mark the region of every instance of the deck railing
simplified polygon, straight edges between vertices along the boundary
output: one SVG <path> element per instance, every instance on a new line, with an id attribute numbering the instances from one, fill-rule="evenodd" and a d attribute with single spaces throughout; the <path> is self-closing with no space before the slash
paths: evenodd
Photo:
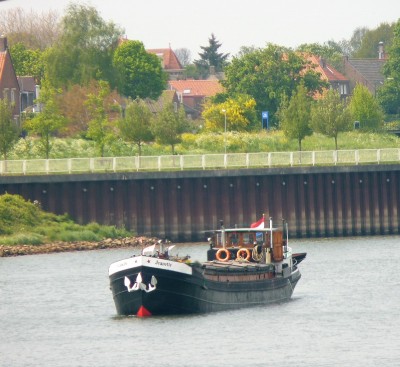
<path id="1" fill-rule="evenodd" d="M 0 161 L 0 175 L 62 174 L 141 171 L 172 171 L 176 170 L 254 168 L 283 167 L 347 165 L 400 163 L 400 148 L 380 149 L 346 150 L 317 151 L 253 153 L 236 153 L 218 154 L 184 155 L 143 156 L 81 158 L 51 159 L 11 160 Z"/>

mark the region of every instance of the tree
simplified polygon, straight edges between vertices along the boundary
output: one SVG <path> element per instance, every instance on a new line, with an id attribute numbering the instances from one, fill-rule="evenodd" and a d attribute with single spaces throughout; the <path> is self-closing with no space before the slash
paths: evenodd
<path id="1" fill-rule="evenodd" d="M 389 50 L 390 57 L 386 62 L 383 68 L 383 72 L 386 78 L 386 79 L 382 87 L 378 89 L 377 94 L 378 100 L 387 114 L 400 114 L 400 18 L 393 28 L 393 35 L 392 44 Z"/>
<path id="2" fill-rule="evenodd" d="M 88 124 L 87 136 L 94 141 L 101 157 L 103 158 L 106 144 L 114 139 L 114 136 L 111 124 L 110 124 L 107 112 L 106 100 L 110 93 L 110 88 L 108 83 L 104 81 L 99 81 L 100 89 L 98 93 L 90 93 L 85 103 L 88 107 L 89 113 L 91 118 Z"/>
<path id="3" fill-rule="evenodd" d="M 176 153 L 175 152 L 175 145 L 181 142 L 181 136 L 188 128 L 188 124 L 183 106 L 177 109 L 173 103 L 166 103 L 163 109 L 153 121 L 152 123 L 151 130 L 155 137 L 157 142 L 161 144 L 170 145 L 172 150 L 172 154 Z"/>
<path id="4" fill-rule="evenodd" d="M 137 145 L 139 152 L 139 157 L 141 154 L 142 143 L 153 141 L 154 137 L 151 130 L 151 124 L 153 117 L 151 112 L 143 100 L 135 100 L 129 102 L 125 110 L 125 115 L 120 119 L 118 124 L 121 136 L 123 140 L 132 142 Z"/>
<path id="5" fill-rule="evenodd" d="M 48 160 L 50 153 L 52 147 L 51 140 L 52 135 L 65 125 L 65 118 L 60 113 L 57 102 L 57 96 L 61 94 L 61 90 L 53 88 L 45 78 L 42 82 L 41 91 L 38 99 L 37 100 L 41 107 L 41 111 L 38 113 L 31 119 L 26 120 L 23 127 L 28 131 L 38 135 L 39 137 L 39 143 L 40 149 Z"/>
<path id="6" fill-rule="evenodd" d="M 362 37 L 360 46 L 358 50 L 353 53 L 353 57 L 358 58 L 378 58 L 378 46 L 381 41 L 386 46 L 384 47 L 390 48 L 392 41 L 393 35 L 394 23 L 391 24 L 387 23 L 381 23 L 376 29 L 370 30 L 366 30 Z"/>
<path id="7" fill-rule="evenodd" d="M 366 86 L 359 84 L 357 84 L 353 91 L 353 95 L 350 101 L 349 106 L 351 113 L 353 119 L 360 122 L 360 129 L 367 131 L 372 131 L 377 130 L 381 128 L 383 124 L 383 112 L 376 99 L 370 92 Z"/>
<path id="8" fill-rule="evenodd" d="M 113 87 L 115 79 L 114 71 L 112 65 L 112 58 L 120 37 L 123 33 L 121 29 L 111 22 L 107 23 L 100 16 L 96 8 L 75 4 L 70 4 L 67 9 L 66 14 L 62 19 L 62 25 L 61 36 L 58 43 L 46 51 L 45 55 L 46 71 L 46 75 L 52 85 L 56 87 L 62 87 L 74 84 L 83 85 L 89 83 L 91 79 L 100 80 L 107 80 Z"/>
<path id="9" fill-rule="evenodd" d="M 33 50 L 34 49 L 29 49 L 22 43 L 17 43 L 10 47 L 10 52 L 13 62 L 13 66 L 17 75 L 20 76 L 33 76 L 38 83 L 44 75 L 44 64 L 42 58 L 42 53 L 39 49 Z"/>
<path id="10" fill-rule="evenodd" d="M 84 86 L 76 85 L 71 86 L 58 98 L 61 114 L 66 118 L 68 123 L 66 127 L 62 132 L 64 136 L 85 136 L 91 116 L 87 102 L 89 95 L 96 95 L 100 93 L 102 87 L 99 81 L 92 80 L 89 84 Z M 119 119 L 121 112 L 121 105 L 124 104 L 122 97 L 114 90 L 105 97 L 104 104 L 106 111 L 110 119 Z"/>
<path id="11" fill-rule="evenodd" d="M 311 111 L 312 121 L 312 126 L 316 132 L 319 132 L 326 136 L 334 138 L 336 151 L 338 148 L 337 140 L 339 132 L 348 131 L 351 129 L 351 114 L 344 101 L 342 101 L 340 95 L 336 90 L 330 89 L 325 95 L 323 99 L 321 99 L 314 104 Z"/>
<path id="12" fill-rule="evenodd" d="M 359 27 L 354 30 L 354 31 L 352 36 L 350 40 L 343 40 L 339 42 L 340 45 L 342 49 L 343 54 L 349 56 L 353 57 L 353 55 L 357 53 L 361 46 L 362 40 L 364 36 L 369 30 L 368 28 L 364 27 Z"/>
<path id="13" fill-rule="evenodd" d="M 251 96 L 256 102 L 256 107 L 257 113 L 260 117 L 262 111 L 269 111 L 272 124 L 276 124 L 277 120 L 275 114 L 279 106 L 284 95 L 290 97 L 302 80 L 309 93 L 320 92 L 328 85 L 325 81 L 321 80 L 320 76 L 302 56 L 286 48 L 271 44 L 265 48 L 261 49 L 248 50 L 233 58 L 232 63 L 225 68 L 225 79 L 221 82 L 227 90 L 228 95 L 233 96 L 240 94 L 245 94 Z"/>
<path id="14" fill-rule="evenodd" d="M 7 99 L 0 99 L 0 153 L 3 157 L 4 160 L 7 160 L 8 154 L 12 149 L 18 139 L 20 130 L 17 125 L 12 116 L 12 107 Z"/>
<path id="15" fill-rule="evenodd" d="M 181 48 L 174 50 L 174 52 L 179 61 L 183 67 L 185 67 L 191 64 L 192 57 L 191 56 L 191 52 L 189 49 L 185 48 Z"/>
<path id="16" fill-rule="evenodd" d="M 28 11 L 18 7 L 7 10 L 2 10 L 0 13 L 0 34 L 6 34 L 10 46 L 21 43 L 28 49 L 33 50 L 43 50 L 53 45 L 57 42 L 60 32 L 59 16 L 57 12 L 53 11 L 38 13 L 31 9 L 32 10 Z"/>
<path id="17" fill-rule="evenodd" d="M 145 49 L 143 43 L 136 41 L 128 41 L 122 43 L 116 50 L 113 59 L 113 64 L 117 72 L 118 81 L 117 86 L 118 91 L 125 96 L 133 99 L 140 98 L 146 98 L 157 99 L 165 88 L 168 76 L 163 70 L 159 59 L 156 55 L 148 53 Z"/>
<path id="18" fill-rule="evenodd" d="M 300 152 L 302 150 L 301 145 L 304 138 L 312 134 L 310 126 L 311 113 L 310 109 L 311 105 L 310 98 L 307 94 L 307 90 L 302 82 L 297 87 L 295 92 L 290 99 L 287 107 L 282 109 L 280 113 L 281 122 L 281 127 L 288 138 L 297 140 Z"/>
<path id="19" fill-rule="evenodd" d="M 199 53 L 200 59 L 194 61 L 194 63 L 198 69 L 201 75 L 205 78 L 209 75 L 210 67 L 214 67 L 216 72 L 221 72 L 226 65 L 229 54 L 220 53 L 218 50 L 222 45 L 220 42 L 218 42 L 214 34 L 212 33 L 209 39 L 209 46 L 199 46 L 204 51 Z"/>
<path id="20" fill-rule="evenodd" d="M 256 113 L 255 109 L 256 103 L 254 99 L 248 96 L 241 95 L 234 98 L 229 98 L 225 101 L 221 103 L 213 103 L 210 101 L 207 102 L 203 111 L 202 116 L 205 120 L 205 128 L 212 131 L 225 131 L 225 114 L 226 116 L 227 125 L 226 127 L 228 131 L 248 131 L 255 128 L 256 120 Z"/>
<path id="21" fill-rule="evenodd" d="M 329 41 L 322 44 L 315 43 L 309 44 L 303 44 L 298 47 L 296 51 L 312 54 L 320 57 L 324 59 L 330 61 L 328 62 L 338 70 L 342 69 L 343 61 L 343 52 L 340 45 L 333 41 Z"/>

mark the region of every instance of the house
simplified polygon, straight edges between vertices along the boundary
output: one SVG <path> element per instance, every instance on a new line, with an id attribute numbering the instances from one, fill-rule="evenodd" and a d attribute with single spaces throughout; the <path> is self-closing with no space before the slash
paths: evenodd
<path id="1" fill-rule="evenodd" d="M 170 80 L 168 83 L 170 90 L 176 91 L 180 101 L 183 103 L 186 113 L 191 119 L 197 119 L 201 114 L 205 100 L 208 98 L 224 91 L 224 88 L 218 80 Z"/>
<path id="2" fill-rule="evenodd" d="M 34 102 L 38 95 L 38 86 L 35 81 L 34 77 L 30 76 L 19 76 L 17 77 L 20 89 L 20 97 L 21 109 L 21 113 L 28 109 L 32 109 L 35 103 Z"/>
<path id="3" fill-rule="evenodd" d="M 383 67 L 387 59 L 387 56 L 384 50 L 383 42 L 380 42 L 378 46 L 378 53 L 377 58 L 371 59 L 365 59 L 349 58 L 348 56 L 344 57 L 344 70 L 346 75 L 350 80 L 350 89 L 353 90 L 356 84 L 361 84 L 367 87 L 372 94 L 375 95 L 380 86 L 383 85 L 385 78 L 383 74 Z"/>
<path id="4" fill-rule="evenodd" d="M 149 53 L 154 54 L 159 57 L 162 66 L 164 70 L 169 76 L 169 80 L 177 80 L 182 78 L 184 73 L 184 69 L 181 64 L 179 60 L 174 52 L 170 47 L 166 49 L 147 49 L 146 51 Z"/>
<path id="5" fill-rule="evenodd" d="M 326 62 L 326 60 L 320 57 L 313 55 L 305 55 L 306 59 L 310 62 L 313 67 L 315 71 L 321 75 L 321 79 L 326 81 L 330 84 L 330 88 L 337 90 L 342 98 L 347 98 L 350 94 L 350 80 L 332 66 Z"/>
<path id="6" fill-rule="evenodd" d="M 13 111 L 14 119 L 19 123 L 20 109 L 20 89 L 17 77 L 13 66 L 11 57 L 8 49 L 7 42 L 7 38 L 4 36 L 0 36 L 0 99 L 7 98 L 13 105 Z"/>
<path id="7" fill-rule="evenodd" d="M 145 102 L 149 108 L 151 112 L 155 115 L 163 110 L 163 109 L 165 105 L 170 103 L 174 104 L 175 108 L 177 111 L 181 104 L 176 92 L 172 90 L 164 90 L 161 96 L 156 100 L 146 99 Z"/>

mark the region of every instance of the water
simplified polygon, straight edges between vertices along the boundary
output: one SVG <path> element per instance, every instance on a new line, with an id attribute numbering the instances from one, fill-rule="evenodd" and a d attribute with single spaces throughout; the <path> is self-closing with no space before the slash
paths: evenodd
<path id="1" fill-rule="evenodd" d="M 66 366 L 130 366 L 180 366 L 308 366 L 400 366 L 400 279 L 397 266 L 400 262 L 400 236 L 389 237 L 367 237 L 340 239 L 292 240 L 291 245 L 295 252 L 307 251 L 307 257 L 300 265 L 303 276 L 296 288 L 291 301 L 275 305 L 203 315 L 141 318 L 131 317 L 117 317 L 108 282 L 108 265 L 131 254 L 129 249 L 106 250 L 17 257 L 0 259 L 0 366 L 14 367 L 45 366 L 57 367 Z M 206 245 L 182 245 L 180 255 L 191 254 L 194 259 L 205 260 Z"/>

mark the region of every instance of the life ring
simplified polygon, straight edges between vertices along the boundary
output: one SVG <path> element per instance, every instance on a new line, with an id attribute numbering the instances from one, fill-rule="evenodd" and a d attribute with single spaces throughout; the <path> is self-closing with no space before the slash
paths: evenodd
<path id="1" fill-rule="evenodd" d="M 216 259 L 223 262 L 228 261 L 230 258 L 230 254 L 231 256 L 230 251 L 225 248 L 220 248 L 216 253 Z"/>
<path id="2" fill-rule="evenodd" d="M 243 260 L 250 261 L 251 255 L 251 253 L 249 249 L 245 248 L 240 248 L 237 252 L 237 259 L 241 259 Z"/>

